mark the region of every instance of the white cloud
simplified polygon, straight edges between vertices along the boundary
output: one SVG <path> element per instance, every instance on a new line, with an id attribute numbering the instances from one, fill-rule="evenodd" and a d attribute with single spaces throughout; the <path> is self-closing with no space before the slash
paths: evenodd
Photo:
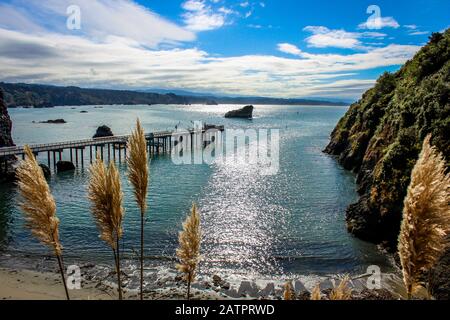
<path id="1" fill-rule="evenodd" d="M 390 28 L 394 28 L 396 29 L 400 27 L 399 23 L 392 17 L 381 17 L 377 18 L 370 18 L 365 22 L 362 23 L 358 25 L 358 28 L 363 29 L 375 29 Z"/>
<path id="2" fill-rule="evenodd" d="M 216 12 L 209 6 L 207 6 L 203 0 L 188 0 L 182 4 L 182 8 L 187 11 L 182 15 L 187 29 L 193 31 L 199 32 L 200 31 L 205 31 L 217 29 L 225 25 L 225 21 L 226 15 L 231 14 L 232 11 L 223 7 L 222 7 Z"/>
<path id="3" fill-rule="evenodd" d="M 225 7 L 221 7 L 217 10 L 220 12 L 226 14 L 224 15 L 237 14 L 237 12 L 231 9 Z"/>
<path id="4" fill-rule="evenodd" d="M 205 7 L 205 5 L 203 1 L 195 0 L 188 0 L 182 4 L 182 8 L 189 11 L 200 11 L 204 9 Z"/>
<path id="5" fill-rule="evenodd" d="M 82 35 L 98 41 L 109 41 L 110 38 L 121 37 L 149 47 L 155 47 L 162 43 L 171 43 L 183 41 L 192 41 L 196 38 L 195 34 L 165 19 L 153 12 L 131 1 L 123 0 L 117 0 L 113 2 L 109 2 L 102 0 L 76 0 L 77 5 L 81 8 L 81 30 L 79 31 Z M 49 25 L 53 31 L 65 34 L 73 34 L 72 30 L 67 30 L 66 25 L 67 16 L 66 11 L 67 7 L 73 4 L 73 0 L 29 0 L 25 2 L 21 0 L 13 0 L 11 7 L 0 5 L 0 25 L 18 30 L 25 28 L 27 32 L 41 32 L 46 29 L 42 27 L 37 28 L 29 25 Z M 25 18 L 28 22 L 23 28 L 19 28 Z M 17 16 L 21 19 L 16 20 Z"/>
<path id="6" fill-rule="evenodd" d="M 431 33 L 428 31 L 423 31 L 419 30 L 419 26 L 418 26 L 414 24 L 410 25 L 404 25 L 403 27 L 409 30 L 407 30 L 408 35 L 416 36 L 421 35 L 425 35 Z"/>
<path id="7" fill-rule="evenodd" d="M 278 50 L 281 52 L 290 54 L 295 55 L 299 55 L 303 52 L 296 46 L 288 43 L 282 43 L 278 44 Z"/>
<path id="8" fill-rule="evenodd" d="M 248 1 L 244 1 L 246 2 L 241 2 L 240 5 L 241 7 L 245 8 L 249 6 L 250 5 Z"/>
<path id="9" fill-rule="evenodd" d="M 357 33 L 347 32 L 343 30 L 331 30 L 325 27 L 321 26 L 306 26 L 303 30 L 314 34 L 310 36 L 305 39 L 310 47 L 324 48 L 328 47 L 345 48 L 358 48 L 362 47 L 362 43 L 358 39 L 361 35 Z"/>
<path id="10" fill-rule="evenodd" d="M 426 35 L 430 33 L 429 31 L 412 31 L 414 32 L 410 32 L 407 34 L 415 36 L 420 35 Z"/>
<path id="11" fill-rule="evenodd" d="M 309 47 L 324 48 L 330 47 L 361 50 L 368 50 L 372 44 L 370 43 L 365 44 L 359 39 L 382 39 L 386 37 L 386 34 L 378 32 L 348 32 L 341 29 L 335 31 L 323 26 L 306 26 L 303 30 L 313 34 L 305 39 Z"/>
<path id="12" fill-rule="evenodd" d="M 289 58 L 272 55 L 214 56 L 196 48 L 184 49 L 174 49 L 174 44 L 195 40 L 195 31 L 211 30 L 223 26 L 228 15 L 237 14 L 221 4 L 214 8 L 205 1 L 189 0 L 182 3 L 186 27 L 182 27 L 131 1 L 125 0 L 77 0 L 82 10 L 82 30 L 75 32 L 66 29 L 66 7 L 72 0 L 12 0 L 14 5 L 0 4 L 0 80 L 92 87 L 111 87 L 135 89 L 157 87 L 171 89 L 179 88 L 221 94 L 248 95 L 268 95 L 276 97 L 326 96 L 335 97 L 358 97 L 375 80 L 371 79 L 360 80 L 358 73 L 365 70 L 402 64 L 418 50 L 418 46 L 392 45 L 376 48 L 363 42 L 369 39 L 383 39 L 386 35 L 376 31 L 350 32 L 343 30 L 331 30 L 325 27 L 309 27 L 305 29 L 313 34 L 307 38 L 309 46 L 335 46 L 340 48 L 363 49 L 362 53 L 346 55 L 338 54 L 311 54 L 290 43 L 279 43 L 277 47 L 280 52 L 293 55 Z M 271 28 L 273 26 L 247 25 L 256 28 Z"/>
<path id="13" fill-rule="evenodd" d="M 194 31 L 205 31 L 217 29 L 221 27 L 225 24 L 225 19 L 223 15 L 217 14 L 209 14 L 205 12 L 199 12 L 197 13 L 188 13 L 184 14 L 184 19 L 187 29 Z"/>
<path id="14" fill-rule="evenodd" d="M 43 28 L 37 24 L 33 22 L 32 17 L 27 12 L 23 10 L 19 10 L 15 7 L 11 5 L 5 3 L 0 5 L 0 27 L 9 29 L 26 31 L 30 32 L 34 32 L 43 31 Z"/>
<path id="15" fill-rule="evenodd" d="M 358 97 L 364 90 L 361 86 L 362 80 L 351 79 L 359 71 L 402 64 L 418 50 L 418 46 L 393 45 L 351 55 L 325 54 L 312 54 L 300 51 L 296 46 L 285 43 L 278 46 L 279 50 L 296 55 L 296 58 L 284 58 L 271 55 L 250 55 L 226 57 L 211 56 L 206 52 L 196 49 L 152 50 L 125 42 L 120 38 L 115 38 L 106 43 L 75 36 L 51 33 L 39 35 L 16 31 L 0 29 L 0 64 L 2 68 L 0 80 L 7 81 L 24 81 L 29 82 L 93 87 L 146 88 L 152 87 L 177 88 L 222 94 L 249 95 L 269 95 L 277 97 L 324 96 L 342 97 L 346 96 Z"/>
<path id="16" fill-rule="evenodd" d="M 410 24 L 412 25 L 405 25 L 402 27 L 412 30 L 414 30 L 418 28 L 418 26 L 414 24 Z"/>

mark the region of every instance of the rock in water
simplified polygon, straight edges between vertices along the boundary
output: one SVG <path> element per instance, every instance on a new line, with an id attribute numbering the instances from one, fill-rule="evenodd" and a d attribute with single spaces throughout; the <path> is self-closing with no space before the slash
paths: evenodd
<path id="1" fill-rule="evenodd" d="M 49 178 L 51 175 L 51 171 L 49 167 L 47 165 L 43 164 L 39 164 L 39 165 L 41 168 L 45 177 L 45 178 Z"/>
<path id="2" fill-rule="evenodd" d="M 39 123 L 55 124 L 63 124 L 68 123 L 63 119 L 57 119 L 53 120 L 42 121 Z"/>
<path id="3" fill-rule="evenodd" d="M 93 138 L 108 137 L 114 136 L 113 132 L 112 131 L 108 126 L 104 125 L 103 125 L 99 127 L 98 128 Z"/>
<path id="4" fill-rule="evenodd" d="M 252 119 L 253 116 L 252 115 L 254 108 L 252 105 L 249 105 L 237 110 L 230 111 L 225 114 L 225 118 L 239 118 Z"/>
<path id="5" fill-rule="evenodd" d="M 59 172 L 63 172 L 75 170 L 75 167 L 73 163 L 69 161 L 58 161 L 56 165 L 58 173 Z"/>

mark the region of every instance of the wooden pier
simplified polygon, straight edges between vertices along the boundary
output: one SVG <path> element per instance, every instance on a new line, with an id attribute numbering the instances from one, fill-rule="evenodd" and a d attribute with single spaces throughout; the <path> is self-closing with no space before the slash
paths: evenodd
<path id="1" fill-rule="evenodd" d="M 116 136 L 70 141 L 42 144 L 28 145 L 36 157 L 42 154 L 46 154 L 47 163 L 49 168 L 56 167 L 58 161 L 70 161 L 77 167 L 83 168 L 87 159 L 91 164 L 98 156 L 103 160 L 108 162 L 112 160 L 121 162 L 126 159 L 127 151 L 126 147 L 129 135 Z M 177 140 L 177 136 L 191 135 L 192 136 L 201 132 L 191 129 L 186 131 L 163 131 L 146 134 L 147 145 L 149 154 L 154 155 L 162 154 L 170 152 Z M 23 146 L 8 147 L 0 148 L 0 173 L 6 172 L 8 165 L 8 161 L 11 161 L 11 156 L 21 157 L 23 160 L 25 156 Z M 201 130 L 202 138 L 207 130 L 217 130 L 224 131 L 224 126 L 207 125 Z M 63 159 L 65 149 L 68 153 L 69 159 Z"/>

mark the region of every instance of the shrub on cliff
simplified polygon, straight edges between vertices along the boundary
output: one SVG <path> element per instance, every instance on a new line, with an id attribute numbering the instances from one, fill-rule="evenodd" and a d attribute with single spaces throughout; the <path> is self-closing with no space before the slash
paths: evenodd
<path id="1" fill-rule="evenodd" d="M 374 87 L 366 92 L 360 100 L 352 105 L 347 113 L 339 122 L 332 134 L 330 143 L 324 151 L 338 156 L 341 163 L 344 167 L 357 173 L 358 191 L 361 197 L 357 204 L 350 206 L 347 211 L 347 223 L 351 232 L 361 238 L 375 242 L 387 241 L 394 248 L 399 231 L 404 199 L 410 180 L 411 172 L 418 157 L 424 138 L 429 134 L 433 135 L 432 143 L 443 154 L 448 166 L 450 159 L 450 113 L 449 95 L 450 91 L 450 29 L 443 34 L 433 34 L 429 43 L 420 50 L 413 59 L 409 61 L 397 72 L 393 74 L 386 73 L 381 76 Z"/>

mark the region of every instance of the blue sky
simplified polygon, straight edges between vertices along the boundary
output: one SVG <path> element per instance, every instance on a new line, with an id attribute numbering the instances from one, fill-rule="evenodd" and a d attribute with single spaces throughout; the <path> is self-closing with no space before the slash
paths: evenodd
<path id="1" fill-rule="evenodd" d="M 205 0 L 46 0 L 0 0 L 0 63 L 2 67 L 1 81 L 112 88 L 143 89 L 152 88 L 179 89 L 216 94 L 285 97 L 317 97 L 354 100 L 370 87 L 382 72 L 396 70 L 426 42 L 431 32 L 445 30 L 450 24 L 450 0 L 382 1 L 330 1 L 261 0 L 257 1 Z M 80 22 L 68 28 L 68 23 Z"/>

